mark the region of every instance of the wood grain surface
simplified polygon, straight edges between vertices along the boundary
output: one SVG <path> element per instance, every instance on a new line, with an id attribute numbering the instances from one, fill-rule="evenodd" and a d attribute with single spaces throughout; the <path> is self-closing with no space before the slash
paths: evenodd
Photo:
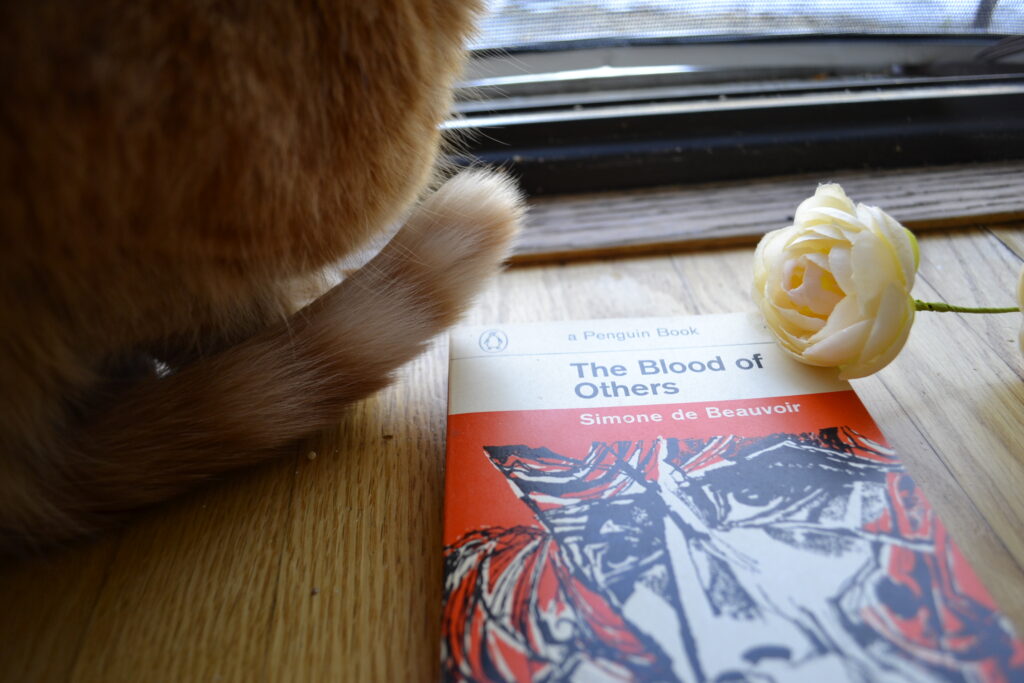
<path id="1" fill-rule="evenodd" d="M 396 385 L 347 412 L 336 430 L 283 456 L 278 463 L 218 483 L 145 514 L 120 532 L 0 568 L 0 681 L 429 681 L 437 678 L 441 574 L 442 483 L 446 403 L 446 351 L 441 340 L 404 371 Z M 1024 364 L 1017 342 L 1021 315 L 920 314 L 906 348 L 894 363 L 875 376 L 854 382 L 856 389 L 1018 630 L 1024 629 Z M 748 296 L 750 248 L 705 249 L 690 253 L 515 267 L 502 274 L 466 318 L 472 323 L 709 313 L 752 309 Z M 1024 255 L 1024 226 L 936 231 L 920 239 L 922 262 L 916 293 L 921 298 L 968 304 L 1011 304 Z"/>
<path id="2" fill-rule="evenodd" d="M 820 182 L 840 182 L 853 200 L 881 207 L 914 231 L 1024 220 L 1024 161 L 1005 162 L 877 171 L 851 170 L 744 181 L 727 182 L 537 199 L 531 205 L 531 221 L 518 244 L 513 260 L 520 263 L 657 252 L 756 242 L 764 232 L 786 225 L 800 201 L 812 194 Z"/>

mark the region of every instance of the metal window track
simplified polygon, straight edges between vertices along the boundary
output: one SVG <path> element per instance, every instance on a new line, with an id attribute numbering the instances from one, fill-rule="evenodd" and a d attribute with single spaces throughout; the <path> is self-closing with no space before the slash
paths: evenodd
<path id="1" fill-rule="evenodd" d="M 613 87 L 573 93 L 542 92 L 501 99 L 464 100 L 457 106 L 458 117 L 443 126 L 456 139 L 456 164 L 484 163 L 505 166 L 519 177 L 525 189 L 533 195 L 622 189 L 847 169 L 891 168 L 1024 159 L 1024 76 L 1016 64 L 1013 73 L 950 75 L 856 75 L 735 82 L 646 83 L 638 87 Z"/>

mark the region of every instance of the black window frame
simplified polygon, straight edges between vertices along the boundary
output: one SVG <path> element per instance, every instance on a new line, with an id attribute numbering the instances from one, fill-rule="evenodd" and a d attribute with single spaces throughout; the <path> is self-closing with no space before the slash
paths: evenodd
<path id="1" fill-rule="evenodd" d="M 452 159 L 461 166 L 482 163 L 509 168 L 531 195 L 600 191 L 850 169 L 891 168 L 1024 159 L 1024 65 L 1020 37 L 971 34 L 959 36 L 807 35 L 666 41 L 588 41 L 582 44 L 537 46 L 499 53 L 479 52 L 474 56 L 477 69 L 459 91 L 457 114 L 443 126 L 458 140 Z M 541 74 L 510 78 L 494 66 L 507 62 L 514 69 L 527 62 Z M 618 66 L 623 56 L 643 59 L 644 50 L 659 57 L 644 64 Z M 589 51 L 594 59 L 592 68 L 564 69 Z M 556 65 L 549 79 L 535 65 L 547 59 Z M 731 56 L 716 64 L 715 54 Z M 486 76 L 486 64 L 498 76 Z"/>

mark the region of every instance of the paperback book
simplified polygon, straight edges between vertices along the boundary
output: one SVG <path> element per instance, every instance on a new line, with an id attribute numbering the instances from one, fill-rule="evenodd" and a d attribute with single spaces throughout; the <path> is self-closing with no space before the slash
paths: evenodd
<path id="1" fill-rule="evenodd" d="M 1024 681 L 1024 647 L 848 383 L 837 380 L 835 370 L 801 366 L 778 349 L 755 315 L 734 314 L 683 318 L 582 321 L 456 329 L 451 336 L 445 507 L 445 570 L 442 672 L 447 681 L 700 681 L 768 683 L 775 681 Z"/>

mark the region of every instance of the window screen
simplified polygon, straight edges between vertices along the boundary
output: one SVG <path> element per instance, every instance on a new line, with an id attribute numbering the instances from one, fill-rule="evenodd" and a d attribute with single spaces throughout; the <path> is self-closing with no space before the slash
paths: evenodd
<path id="1" fill-rule="evenodd" d="M 1007 34 L 1024 33 L 1024 0 L 902 0 L 695 0 L 686 2 L 659 0 L 585 0 L 579 1 L 529 0 L 488 0 L 488 11 L 473 47 L 511 49 L 565 42 L 719 38 L 729 36 L 778 36 L 864 34 L 954 34 L 977 33 Z"/>

